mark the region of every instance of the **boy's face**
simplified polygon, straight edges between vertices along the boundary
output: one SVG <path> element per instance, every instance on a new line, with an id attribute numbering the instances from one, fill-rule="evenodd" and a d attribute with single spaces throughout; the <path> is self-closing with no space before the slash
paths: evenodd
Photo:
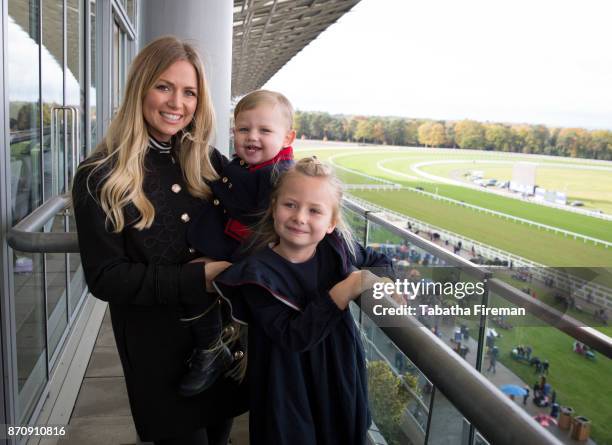
<path id="1" fill-rule="evenodd" d="M 280 150 L 291 145 L 295 138 L 295 132 L 289 128 L 280 106 L 263 104 L 252 109 L 240 112 L 235 120 L 234 135 L 235 149 L 238 156 L 248 164 L 256 165 L 274 158 Z"/>

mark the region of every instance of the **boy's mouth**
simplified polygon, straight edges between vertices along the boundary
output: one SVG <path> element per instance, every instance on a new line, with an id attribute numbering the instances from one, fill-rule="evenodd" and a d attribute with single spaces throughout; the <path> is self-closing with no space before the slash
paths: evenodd
<path id="1" fill-rule="evenodd" d="M 249 152 L 254 152 L 260 150 L 261 148 L 257 146 L 253 145 L 248 145 L 244 148 Z"/>

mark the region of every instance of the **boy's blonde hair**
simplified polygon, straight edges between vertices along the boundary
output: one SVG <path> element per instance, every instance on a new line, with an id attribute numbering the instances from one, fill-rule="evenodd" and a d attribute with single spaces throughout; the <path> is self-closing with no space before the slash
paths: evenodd
<path id="1" fill-rule="evenodd" d="M 236 120 L 239 114 L 242 112 L 254 109 L 262 105 L 279 106 L 283 115 L 286 119 L 287 129 L 291 130 L 293 126 L 294 111 L 291 103 L 283 94 L 268 90 L 256 90 L 245 95 L 236 105 L 234 111 L 234 120 Z"/>
<path id="2" fill-rule="evenodd" d="M 315 157 L 307 157 L 299 160 L 288 170 L 281 174 L 271 195 L 270 204 L 259 224 L 254 229 L 253 234 L 249 244 L 249 250 L 258 250 L 267 246 L 272 243 L 275 244 L 279 242 L 279 237 L 274 228 L 273 212 L 284 185 L 288 179 L 301 175 L 309 177 L 324 178 L 329 184 L 334 194 L 334 205 L 332 211 L 332 220 L 336 225 L 336 230 L 340 236 L 345 241 L 351 255 L 355 256 L 355 239 L 348 225 L 343 219 L 341 206 L 343 195 L 343 184 L 337 177 L 330 166 L 321 162 Z"/>
<path id="3" fill-rule="evenodd" d="M 137 221 L 129 221 L 139 230 L 151 227 L 155 216 L 155 209 L 143 190 L 143 180 L 145 175 L 144 162 L 149 143 L 148 127 L 143 114 L 143 102 L 150 89 L 154 87 L 161 74 L 177 61 L 187 61 L 194 67 L 197 78 L 197 106 L 191 123 L 173 138 L 173 145 L 178 149 L 178 158 L 190 194 L 200 198 L 208 198 L 213 194 L 205 181 L 219 178 L 209 159 L 210 148 L 209 141 L 213 136 L 215 116 L 203 65 L 197 51 L 192 45 L 173 36 L 166 36 L 154 40 L 141 50 L 132 63 L 125 89 L 125 96 L 103 139 L 94 152 L 79 168 L 90 168 L 89 176 L 98 170 L 104 172 L 102 179 L 103 183 L 99 191 L 99 201 L 109 223 L 115 233 L 121 232 L 126 224 L 123 209 L 133 203 L 139 214 Z"/>

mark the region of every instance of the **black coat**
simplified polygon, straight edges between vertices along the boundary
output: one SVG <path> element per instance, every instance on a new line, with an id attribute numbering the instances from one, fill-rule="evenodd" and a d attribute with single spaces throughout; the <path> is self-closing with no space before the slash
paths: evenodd
<path id="1" fill-rule="evenodd" d="M 279 152 L 275 158 L 258 165 L 250 165 L 237 157 L 222 167 L 220 179 L 210 184 L 214 197 L 205 203 L 188 231 L 188 242 L 205 256 L 219 260 L 236 261 L 240 256 L 239 248 L 249 234 L 251 227 L 258 223 L 268 207 L 277 177 L 293 165 L 293 147 L 286 147 Z M 220 234 L 210 238 L 209 233 Z"/>
<path id="2" fill-rule="evenodd" d="M 215 284 L 232 306 L 234 319 L 249 325 L 248 378 L 257 385 L 250 385 L 250 445 L 363 445 L 371 421 L 368 405 L 365 354 L 350 310 L 339 310 L 327 292 L 355 267 L 379 267 L 387 275 L 394 274 L 389 258 L 357 245 L 356 257 L 349 255 L 345 246 L 334 233 L 319 243 L 314 257 L 303 263 L 294 265 L 267 247 L 228 269 L 215 280 Z"/>
<path id="3" fill-rule="evenodd" d="M 87 184 L 90 169 L 80 169 L 74 181 L 73 198 L 81 257 L 87 285 L 94 296 L 109 303 L 113 329 L 125 376 L 131 409 L 138 433 L 142 440 L 148 441 L 181 435 L 246 411 L 246 388 L 226 378 L 196 397 L 182 398 L 177 393 L 178 383 L 186 371 L 186 362 L 193 347 L 191 333 L 179 321 L 182 304 L 213 302 L 216 296 L 205 293 L 203 268 L 201 264 L 186 264 L 198 256 L 187 243 L 186 234 L 191 218 L 201 209 L 202 200 L 189 195 L 179 164 L 174 162 L 171 155 L 149 150 L 145 159 L 144 192 L 157 211 L 151 228 L 140 231 L 131 226 L 137 216 L 136 208 L 129 206 L 125 209 L 126 227 L 120 234 L 110 233 L 105 226 L 105 215 L 97 201 L 88 193 Z M 89 177 L 89 188 L 97 199 L 103 175 L 99 173 Z M 218 172 L 228 160 L 214 149 L 210 159 Z"/>

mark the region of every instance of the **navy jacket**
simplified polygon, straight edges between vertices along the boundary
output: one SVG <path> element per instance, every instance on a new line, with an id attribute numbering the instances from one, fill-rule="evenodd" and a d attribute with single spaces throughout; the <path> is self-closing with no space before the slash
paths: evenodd
<path id="1" fill-rule="evenodd" d="M 223 167 L 220 179 L 209 184 L 214 195 L 212 199 L 204 204 L 199 214 L 189 229 L 188 237 L 189 243 L 203 255 L 218 260 L 236 260 L 235 254 L 243 241 L 247 238 L 250 233 L 249 227 L 257 223 L 269 205 L 271 193 L 278 175 L 289 168 L 293 163 L 293 151 L 291 147 L 286 147 L 279 152 L 275 158 L 257 165 L 250 165 L 237 157 Z M 215 236 L 211 237 L 212 232 Z"/>
<path id="2" fill-rule="evenodd" d="M 267 248 L 234 265 L 219 276 L 215 283 L 222 295 L 230 302 L 235 319 L 249 325 L 248 380 L 258 383 L 250 387 L 250 444 L 255 445 L 363 445 L 371 422 L 367 394 L 367 377 L 363 347 L 350 310 L 339 310 L 329 295 L 328 291 L 355 267 L 381 266 L 392 272 L 391 262 L 387 257 L 357 245 L 357 257 L 350 256 L 345 245 L 334 232 L 319 243 L 315 256 L 304 263 L 294 264 Z"/>

